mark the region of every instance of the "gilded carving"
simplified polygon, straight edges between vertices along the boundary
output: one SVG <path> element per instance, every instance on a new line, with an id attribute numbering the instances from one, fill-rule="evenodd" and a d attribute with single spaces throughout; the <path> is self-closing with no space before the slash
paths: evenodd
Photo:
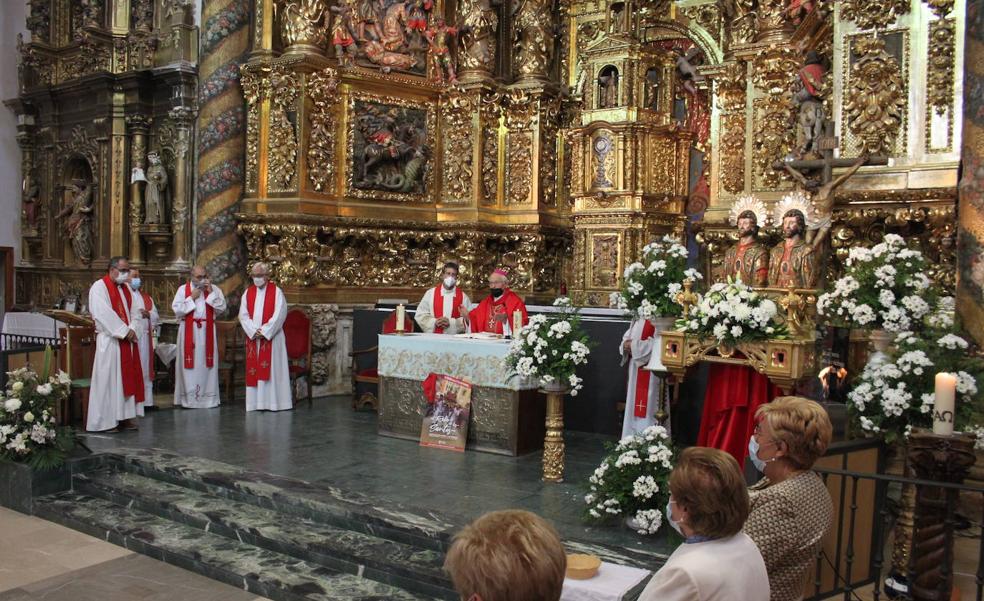
<path id="1" fill-rule="evenodd" d="M 955 19 L 943 17 L 930 23 L 929 34 L 929 48 L 927 70 L 927 104 L 939 115 L 945 115 L 952 106 L 954 97 L 955 55 Z"/>
<path id="2" fill-rule="evenodd" d="M 557 206 L 557 161 L 558 127 L 555 120 L 547 120 L 544 125 L 542 132 L 542 143 L 540 152 L 541 199 L 544 206 L 553 207 Z"/>
<path id="3" fill-rule="evenodd" d="M 310 75 L 307 84 L 307 93 L 312 105 L 310 116 L 310 132 L 306 156 L 308 175 L 312 189 L 318 192 L 330 192 L 333 188 L 333 179 L 335 171 L 335 130 L 337 122 L 335 116 L 338 80 L 335 70 L 329 67 Z"/>
<path id="4" fill-rule="evenodd" d="M 549 0 L 520 0 L 513 6 L 516 6 L 513 16 L 514 72 L 519 79 L 545 79 L 550 66 L 555 40 L 555 30 L 554 15 Z"/>
<path id="5" fill-rule="evenodd" d="M 877 37 L 865 37 L 854 40 L 855 51 L 859 57 L 851 70 L 847 99 L 844 108 L 848 128 L 857 139 L 860 154 L 892 154 L 903 119 L 906 102 L 905 90 L 900 66 L 897 60 L 886 52 L 884 39 Z"/>
<path id="6" fill-rule="evenodd" d="M 96 72 L 110 69 L 110 51 L 108 47 L 102 44 L 87 31 L 77 32 L 78 48 L 77 54 L 73 57 L 67 58 L 61 62 L 62 71 L 64 75 L 63 80 L 75 79 Z"/>
<path id="7" fill-rule="evenodd" d="M 468 203 L 471 199 L 473 167 L 472 128 L 472 117 L 476 104 L 469 96 L 456 94 L 449 97 L 442 109 L 443 119 L 443 173 L 444 179 L 442 203 Z"/>
<path id="8" fill-rule="evenodd" d="M 51 21 L 50 7 L 48 0 L 29 0 L 28 5 L 28 15 L 26 21 L 26 25 L 31 34 L 31 40 L 35 42 L 45 42 L 49 41 Z"/>
<path id="9" fill-rule="evenodd" d="M 533 133 L 526 131 L 510 131 L 507 137 L 506 185 L 507 193 L 506 200 L 507 204 L 525 204 L 530 202 L 530 198 L 533 162 Z"/>
<path id="10" fill-rule="evenodd" d="M 275 9 L 280 9 L 280 24 L 281 36 L 285 46 L 304 46 L 311 47 L 322 51 L 326 43 L 326 33 L 328 29 L 329 11 L 325 0 L 287 0 L 280 3 L 274 3 Z"/>
<path id="11" fill-rule="evenodd" d="M 847 20 L 854 21 L 860 30 L 879 29 L 884 29 L 893 23 L 901 15 L 907 14 L 910 9 L 910 0 L 883 0 L 875 2 L 870 0 L 844 0 L 841 5 L 841 16 Z"/>
<path id="12" fill-rule="evenodd" d="M 601 130 L 591 139 L 591 171 L 592 175 L 591 186 L 592 190 L 605 190 L 614 188 L 617 182 L 616 165 L 616 141 L 610 131 Z"/>
<path id="13" fill-rule="evenodd" d="M 296 189 L 296 169 L 298 144 L 296 127 L 291 115 L 296 114 L 296 102 L 298 95 L 298 84 L 296 74 L 288 68 L 276 65 L 269 72 L 271 98 L 269 120 L 268 172 L 269 192 L 292 191 Z"/>
<path id="14" fill-rule="evenodd" d="M 716 41 L 720 36 L 721 18 L 720 9 L 717 3 L 708 3 L 682 9 L 683 14 L 693 22 L 707 31 Z"/>
<path id="15" fill-rule="evenodd" d="M 350 176 L 350 187 L 367 192 L 425 195 L 429 178 L 430 134 L 431 125 L 427 110 L 396 100 L 386 103 L 359 99 L 354 101 L 349 110 L 352 115 L 349 147 L 352 164 Z"/>
<path id="16" fill-rule="evenodd" d="M 619 278 L 619 248 L 620 242 L 619 235 L 615 233 L 591 234 L 591 286 L 598 288 L 609 288 L 617 285 Z"/>
<path id="17" fill-rule="evenodd" d="M 766 94 L 752 104 L 755 108 L 755 123 L 753 157 L 759 186 L 768 189 L 778 187 L 781 182 L 787 179 L 784 172 L 775 170 L 772 166 L 774 162 L 783 158 L 793 144 L 793 131 L 791 113 L 791 92 L 799 66 L 792 48 L 772 46 L 755 59 L 753 77 L 754 86 Z"/>
<path id="18" fill-rule="evenodd" d="M 499 156 L 499 136 L 498 119 L 486 121 L 483 131 L 482 142 L 482 196 L 483 204 L 496 205 L 498 190 Z"/>
<path id="19" fill-rule="evenodd" d="M 240 83 L 243 89 L 244 97 L 247 106 L 246 117 L 246 166 L 245 183 L 247 192 L 253 193 L 257 192 L 259 145 L 259 125 L 260 101 L 265 94 L 264 87 L 267 78 L 261 73 L 244 65 L 241 69 L 240 78 Z"/>

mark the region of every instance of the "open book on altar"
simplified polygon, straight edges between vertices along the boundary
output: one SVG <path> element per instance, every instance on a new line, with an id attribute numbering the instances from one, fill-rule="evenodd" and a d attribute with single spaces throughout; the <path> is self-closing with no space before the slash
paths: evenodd
<path id="1" fill-rule="evenodd" d="M 462 333 L 453 335 L 456 338 L 473 339 L 480 340 L 499 340 L 503 339 L 503 335 L 489 332 L 480 332 L 476 333 Z"/>

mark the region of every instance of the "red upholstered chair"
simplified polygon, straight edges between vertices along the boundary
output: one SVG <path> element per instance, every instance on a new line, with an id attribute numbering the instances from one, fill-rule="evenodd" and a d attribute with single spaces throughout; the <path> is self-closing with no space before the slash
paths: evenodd
<path id="1" fill-rule="evenodd" d="M 306 312 L 299 308 L 292 308 L 288 312 L 283 325 L 287 354 L 292 394 L 295 388 L 296 380 L 300 377 L 305 377 L 307 384 L 307 397 L 310 406 L 313 402 L 311 374 L 312 360 L 312 321 Z"/>
<path id="2" fill-rule="evenodd" d="M 376 363 L 378 359 L 378 344 L 370 348 L 361 350 L 353 350 L 350 354 L 352 361 L 352 378 L 353 400 L 352 405 L 354 410 L 363 407 L 368 407 L 374 410 L 378 410 L 378 401 L 376 393 L 367 391 L 359 395 L 358 384 L 368 384 L 375 387 L 378 393 L 379 374 Z M 396 332 L 396 313 L 394 310 L 383 322 L 381 333 L 386 334 L 392 334 Z M 409 315 L 405 315 L 405 322 L 406 332 L 414 332 L 415 322 Z M 373 357 L 372 365 L 366 365 L 370 363 L 367 359 L 360 363 L 360 357 Z"/>

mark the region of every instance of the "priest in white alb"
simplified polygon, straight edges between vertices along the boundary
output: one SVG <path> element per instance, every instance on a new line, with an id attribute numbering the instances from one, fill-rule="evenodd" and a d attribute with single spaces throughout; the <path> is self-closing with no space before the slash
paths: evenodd
<path id="1" fill-rule="evenodd" d="M 646 428 L 655 424 L 655 413 L 658 407 L 658 401 L 662 382 L 660 377 L 644 368 L 649 362 L 654 351 L 654 339 L 655 329 L 650 320 L 635 318 L 623 336 L 620 350 L 623 365 L 628 364 L 628 378 L 622 434 L 622 438 L 642 432 Z"/>
<path id="2" fill-rule="evenodd" d="M 144 400 L 144 388 L 140 357 L 137 345 L 140 322 L 134 309 L 133 296 L 127 282 L 129 275 L 129 264 L 127 258 L 118 256 L 110 259 L 107 275 L 93 283 L 89 288 L 88 307 L 95 323 L 96 337 L 96 348 L 91 379 L 86 427 L 88 431 L 117 431 L 121 429 L 135 430 L 136 405 Z"/>
<path id="3" fill-rule="evenodd" d="M 442 334 L 456 334 L 465 332 L 467 325 L 467 315 L 470 308 L 470 298 L 458 287 L 459 265 L 454 262 L 446 262 L 442 270 L 441 283 L 425 292 L 416 309 L 415 320 L 424 332 Z"/>
<path id="4" fill-rule="evenodd" d="M 240 306 L 239 320 L 246 336 L 246 411 L 262 410 L 277 411 L 291 409 L 293 405 L 284 332 L 282 328 L 287 314 L 287 306 L 284 294 L 270 279 L 268 264 L 256 262 L 251 271 L 252 282 L 243 295 Z"/>
<path id="5" fill-rule="evenodd" d="M 137 404 L 137 415 L 143 417 L 145 408 L 154 406 L 153 391 L 154 376 L 156 371 L 155 367 L 154 346 L 153 339 L 154 333 L 160 322 L 159 314 L 152 298 L 147 292 L 141 290 L 142 284 L 139 269 L 132 268 L 129 275 L 129 285 L 131 289 L 133 298 L 133 314 L 139 318 L 141 324 L 138 330 L 138 347 L 144 383 L 144 402 Z"/>
<path id="6" fill-rule="evenodd" d="M 189 281 L 178 288 L 171 307 L 179 322 L 175 368 L 175 388 L 174 405 L 188 408 L 211 408 L 220 405 L 220 394 L 218 374 L 219 361 L 215 318 L 223 314 L 228 306 L 220 287 L 211 285 L 206 270 L 200 266 L 194 266 L 191 271 Z"/>

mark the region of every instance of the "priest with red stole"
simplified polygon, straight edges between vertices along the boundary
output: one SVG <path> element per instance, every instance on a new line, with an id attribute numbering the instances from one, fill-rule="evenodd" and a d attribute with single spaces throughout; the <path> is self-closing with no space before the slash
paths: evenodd
<path id="1" fill-rule="evenodd" d="M 143 417 L 145 408 L 154 406 L 153 391 L 153 384 L 155 372 L 153 334 L 160 322 L 159 314 L 154 302 L 148 293 L 141 290 L 142 284 L 139 269 L 132 268 L 130 273 L 128 282 L 133 296 L 133 309 L 132 314 L 139 317 L 142 324 L 138 331 L 138 347 L 143 374 L 144 390 L 144 402 L 137 404 L 137 416 Z"/>
<path id="2" fill-rule="evenodd" d="M 508 273 L 502 269 L 495 269 L 489 278 L 490 295 L 480 302 L 468 315 L 469 326 L 472 333 L 483 332 L 508 335 L 512 335 L 513 313 L 519 311 L 522 317 L 522 324 L 526 325 L 529 321 L 525 304 L 522 299 L 508 288 Z"/>
<path id="3" fill-rule="evenodd" d="M 442 279 L 441 283 L 425 292 L 417 306 L 414 319 L 424 332 L 442 334 L 457 334 L 465 331 L 468 310 L 470 306 L 470 300 L 458 285 L 459 265 L 453 262 L 446 262 L 442 270 Z"/>
<path id="4" fill-rule="evenodd" d="M 645 369 L 650 360 L 652 352 L 659 352 L 654 347 L 654 337 L 655 329 L 650 320 L 635 318 L 623 336 L 620 350 L 624 364 L 628 363 L 628 381 L 623 422 L 622 437 L 635 435 L 656 423 L 655 417 L 661 385 L 660 377 Z"/>
<path id="5" fill-rule="evenodd" d="M 291 409 L 293 405 L 285 338 L 282 328 L 287 314 L 287 304 L 284 294 L 270 279 L 269 265 L 261 262 L 254 265 L 251 271 L 252 282 L 243 295 L 240 306 L 239 320 L 246 336 L 246 411 L 260 410 L 277 411 Z"/>
<path id="6" fill-rule="evenodd" d="M 191 271 L 189 281 L 178 288 L 172 303 L 172 309 L 179 322 L 175 371 L 175 386 L 174 405 L 187 408 L 212 408 L 220 405 L 220 392 L 218 374 L 219 363 L 217 339 L 216 317 L 225 313 L 228 304 L 220 287 L 211 285 L 206 270 L 200 266 L 194 266 Z"/>
<path id="7" fill-rule="evenodd" d="M 116 431 L 120 428 L 135 430 L 136 405 L 144 400 L 144 383 L 138 347 L 138 330 L 142 323 L 134 306 L 133 295 L 127 282 L 130 268 L 127 258 L 118 256 L 110 259 L 107 275 L 93 283 L 89 288 L 88 306 L 95 323 L 96 337 L 96 349 L 92 371 L 86 427 L 88 431 Z"/>

